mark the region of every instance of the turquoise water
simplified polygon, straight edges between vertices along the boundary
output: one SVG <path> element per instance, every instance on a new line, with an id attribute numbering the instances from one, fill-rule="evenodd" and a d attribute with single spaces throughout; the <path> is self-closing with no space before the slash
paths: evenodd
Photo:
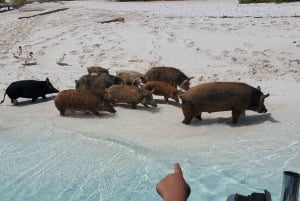
<path id="1" fill-rule="evenodd" d="M 184 156 L 178 153 L 156 153 L 152 150 L 148 150 L 129 142 L 121 142 L 116 139 L 105 137 L 93 138 L 87 137 L 79 133 L 50 129 L 46 130 L 46 125 L 33 124 L 31 133 L 27 133 L 18 126 L 13 125 L 8 129 L 3 129 L 0 138 L 0 184 L 1 201 L 7 201 L 20 200 L 25 201 L 44 200 L 59 201 L 72 200 L 107 201 L 114 200 L 123 201 L 134 200 L 138 201 L 161 200 L 155 189 L 156 182 L 172 170 L 174 162 L 180 161 L 186 180 L 191 184 L 192 192 L 189 201 L 217 201 L 226 200 L 227 195 L 237 192 L 246 194 L 256 191 L 261 192 L 266 188 L 271 192 L 274 200 L 280 200 L 282 176 L 282 171 L 276 168 L 276 163 L 270 161 L 263 164 L 248 162 L 241 157 L 231 161 L 225 158 L 216 160 L 208 158 L 204 155 Z M 296 161 L 290 161 L 291 165 Z"/>

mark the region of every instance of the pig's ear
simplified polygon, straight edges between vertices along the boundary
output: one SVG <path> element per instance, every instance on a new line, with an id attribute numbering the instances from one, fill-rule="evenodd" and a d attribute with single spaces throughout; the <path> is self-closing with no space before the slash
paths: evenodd
<path id="1" fill-rule="evenodd" d="M 264 99 L 268 97 L 269 97 L 269 93 L 265 95 L 264 94 Z"/>
<path id="2" fill-rule="evenodd" d="M 188 80 L 190 80 L 194 78 L 195 77 L 189 77 Z"/>
<path id="3" fill-rule="evenodd" d="M 48 82 L 50 81 L 48 77 L 47 77 L 45 81 Z"/>
<path id="4" fill-rule="evenodd" d="M 257 90 L 261 91 L 261 87 L 259 86 L 258 85 Z"/>

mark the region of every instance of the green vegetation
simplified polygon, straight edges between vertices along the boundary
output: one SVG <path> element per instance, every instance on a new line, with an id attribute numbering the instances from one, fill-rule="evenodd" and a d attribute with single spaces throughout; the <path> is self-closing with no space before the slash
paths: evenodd
<path id="1" fill-rule="evenodd" d="M 26 2 L 26 0 L 11 0 L 12 5 L 15 7 L 19 7 L 25 4 Z"/>
<path id="2" fill-rule="evenodd" d="M 295 2 L 300 0 L 239 0 L 239 3 L 243 4 L 252 3 L 276 3 L 291 2 Z"/>

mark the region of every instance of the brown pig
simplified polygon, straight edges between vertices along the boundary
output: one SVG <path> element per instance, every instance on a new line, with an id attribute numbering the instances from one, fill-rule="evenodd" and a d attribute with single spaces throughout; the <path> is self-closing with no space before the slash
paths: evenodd
<path id="1" fill-rule="evenodd" d="M 149 105 L 156 107 L 157 105 L 153 99 L 152 93 L 151 92 L 144 89 L 139 88 L 135 86 L 129 85 L 114 85 L 105 90 L 108 92 L 108 101 L 112 103 L 124 103 L 131 104 L 132 108 L 136 109 L 137 104 L 141 103 L 142 104 L 146 107 Z"/>
<path id="2" fill-rule="evenodd" d="M 91 67 L 87 67 L 87 70 L 89 75 L 94 74 L 98 75 L 105 74 L 109 74 L 109 69 L 104 68 L 99 66 L 89 66 Z"/>
<path id="3" fill-rule="evenodd" d="M 75 85 L 76 89 L 84 89 L 98 92 L 99 93 L 103 93 L 105 92 L 105 88 L 107 88 L 115 84 L 122 84 L 123 82 L 121 79 L 115 76 L 108 74 L 103 74 L 99 75 L 87 75 L 81 76 L 79 80 L 75 80 Z"/>
<path id="4" fill-rule="evenodd" d="M 152 67 L 145 73 L 143 77 L 141 77 L 141 78 L 145 84 L 148 81 L 161 81 L 166 82 L 174 86 L 175 87 L 179 86 L 180 88 L 184 90 L 188 90 L 190 87 L 190 80 L 194 78 L 192 77 L 188 77 L 182 72 L 178 69 L 174 67 Z"/>
<path id="5" fill-rule="evenodd" d="M 251 110 L 260 113 L 266 113 L 267 110 L 264 104 L 264 99 L 270 95 L 268 94 L 264 95 L 259 88 L 261 87 L 255 88 L 244 83 L 232 82 L 215 82 L 211 83 L 201 84 L 191 88 L 187 91 L 180 97 L 182 100 L 182 110 L 184 117 L 183 123 L 190 124 L 193 118 L 195 117 L 201 120 L 201 116 L 202 112 L 207 112 L 232 111 L 232 120 L 233 124 L 237 123 L 239 116 L 247 110 Z"/>
<path id="6" fill-rule="evenodd" d="M 140 78 L 144 75 L 141 73 L 136 71 L 130 70 L 121 70 L 116 73 L 116 76 L 122 79 L 124 83 L 124 84 L 131 85 L 139 86 L 140 82 L 139 79 L 140 81 L 139 77 Z"/>
<path id="7" fill-rule="evenodd" d="M 60 112 L 61 115 L 65 115 L 65 112 L 68 110 L 73 111 L 71 112 L 78 111 L 87 112 L 91 112 L 97 115 L 99 115 L 98 111 L 106 111 L 111 113 L 115 113 L 116 111 L 106 99 L 106 97 L 97 96 L 89 91 L 85 90 L 68 89 L 68 90 L 61 91 L 55 98 L 54 102 L 56 107 Z"/>
<path id="8" fill-rule="evenodd" d="M 145 83 L 142 88 L 147 89 L 145 90 L 152 91 L 153 89 L 153 94 L 155 95 L 164 96 L 165 101 L 168 102 L 168 98 L 172 98 L 173 99 L 177 102 L 179 102 L 179 97 L 178 99 L 179 92 L 175 87 L 165 82 L 157 81 L 149 81 Z"/>

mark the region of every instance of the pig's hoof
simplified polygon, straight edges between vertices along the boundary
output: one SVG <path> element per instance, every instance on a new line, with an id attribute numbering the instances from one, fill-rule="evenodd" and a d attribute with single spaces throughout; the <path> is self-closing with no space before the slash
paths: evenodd
<path id="1" fill-rule="evenodd" d="M 189 121 L 185 119 L 181 122 L 187 125 L 191 124 L 190 123 L 190 121 Z"/>

